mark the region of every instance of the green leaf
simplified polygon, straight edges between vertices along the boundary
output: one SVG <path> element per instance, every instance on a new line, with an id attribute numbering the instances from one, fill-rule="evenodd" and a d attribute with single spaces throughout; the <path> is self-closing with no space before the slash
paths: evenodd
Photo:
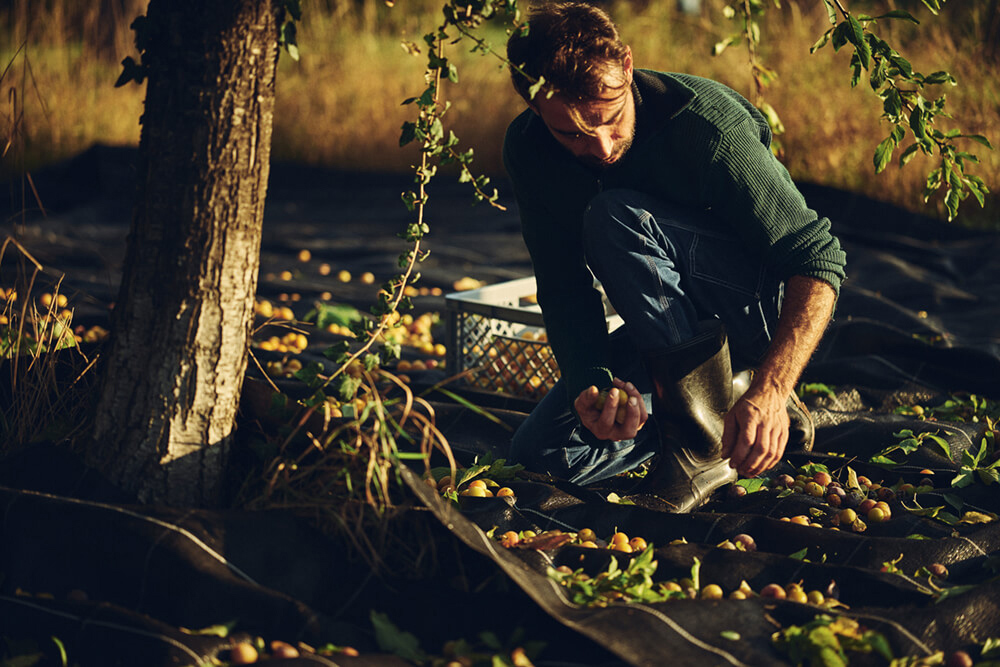
<path id="1" fill-rule="evenodd" d="M 859 56 L 860 63 L 865 70 L 869 69 L 871 61 L 871 49 L 867 42 L 862 39 L 861 43 L 857 48 L 857 52 Z"/>
<path id="2" fill-rule="evenodd" d="M 306 315 L 305 321 L 313 321 L 313 315 L 317 329 L 326 329 L 329 325 L 334 324 L 341 326 L 349 326 L 351 322 L 361 319 L 362 315 L 357 309 L 352 306 L 340 304 L 333 304 L 319 303 L 316 308 Z"/>
<path id="3" fill-rule="evenodd" d="M 907 79 L 911 79 L 913 76 L 912 66 L 909 61 L 901 57 L 899 54 L 894 53 L 890 55 L 889 59 L 893 66 L 899 69 L 901 74 Z"/>
<path id="4" fill-rule="evenodd" d="M 765 480 L 761 478 L 748 478 L 746 479 L 740 479 L 736 480 L 735 484 L 746 489 L 748 493 L 752 493 L 758 491 L 766 486 Z"/>
<path id="5" fill-rule="evenodd" d="M 865 644 L 883 657 L 887 662 L 892 661 L 894 656 L 888 640 L 885 636 L 878 632 L 870 631 L 864 634 L 863 639 Z"/>
<path id="6" fill-rule="evenodd" d="M 145 68 L 141 66 L 131 57 L 125 57 L 121 63 L 123 70 L 116 81 L 114 87 L 120 87 L 125 85 L 131 81 L 141 84 L 145 77 Z"/>
<path id="7" fill-rule="evenodd" d="M 718 42 L 713 45 L 712 54 L 713 56 L 717 56 L 726 50 L 730 46 L 738 44 L 742 41 L 743 36 L 740 32 L 735 34 L 731 35 L 725 39 Z"/>
<path id="8" fill-rule="evenodd" d="M 981 657 L 986 659 L 991 658 L 1000 658 L 1000 638 L 988 638 L 983 644 L 981 648 Z"/>
<path id="9" fill-rule="evenodd" d="M 919 144 L 914 143 L 904 149 L 899 158 L 899 166 L 902 167 L 906 165 L 917 153 L 919 149 Z"/>
<path id="10" fill-rule="evenodd" d="M 829 22 L 834 26 L 837 22 L 837 12 L 836 8 L 831 0 L 823 0 L 825 8 L 827 12 Z"/>
<path id="11" fill-rule="evenodd" d="M 808 553 L 808 546 L 802 549 L 793 553 L 788 556 L 789 558 L 797 560 L 804 560 Z"/>
<path id="12" fill-rule="evenodd" d="M 947 503 L 954 509 L 960 512 L 963 508 L 965 503 L 960 497 L 954 494 L 944 493 L 941 498 Z"/>
<path id="13" fill-rule="evenodd" d="M 849 28 L 846 35 L 847 38 L 856 48 L 861 49 L 863 45 L 867 49 L 867 45 L 864 40 L 864 31 L 860 23 L 854 16 L 849 14 L 848 16 Z"/>
<path id="14" fill-rule="evenodd" d="M 355 397 L 358 389 L 362 382 L 362 378 L 356 378 L 346 374 L 342 374 L 336 379 L 339 381 L 338 396 L 342 402 L 352 401 Z"/>
<path id="15" fill-rule="evenodd" d="M 987 485 L 994 483 L 1000 483 L 1000 472 L 995 468 L 979 468 L 976 472 L 982 482 Z"/>
<path id="16" fill-rule="evenodd" d="M 956 84 L 955 78 L 949 73 L 945 71 L 938 71 L 924 77 L 924 84 L 930 85 L 948 83 Z"/>
<path id="17" fill-rule="evenodd" d="M 960 472 L 953 478 L 950 484 L 952 488 L 963 488 L 968 486 L 973 483 L 973 471 L 968 468 L 962 468 Z"/>
<path id="18" fill-rule="evenodd" d="M 227 638 L 238 624 L 238 620 L 233 620 L 226 623 L 213 625 L 198 629 L 194 629 L 180 628 L 183 633 L 196 636 L 214 636 L 222 638 Z"/>
<path id="19" fill-rule="evenodd" d="M 929 440 L 934 443 L 945 457 L 950 460 L 951 456 L 950 447 L 947 441 L 939 436 L 932 434 L 927 434 L 924 440 Z"/>
<path id="20" fill-rule="evenodd" d="M 545 78 L 541 75 L 536 82 L 529 87 L 529 99 L 534 99 L 545 83 Z"/>
<path id="21" fill-rule="evenodd" d="M 919 25 L 919 21 L 910 13 L 903 10 L 892 10 L 875 18 L 878 20 L 883 18 L 907 20 L 915 24 Z"/>
<path id="22" fill-rule="evenodd" d="M 897 146 L 896 142 L 892 137 L 888 137 L 880 142 L 875 150 L 873 161 L 876 173 L 881 173 L 891 161 L 893 152 Z"/>
<path id="23" fill-rule="evenodd" d="M 939 592 L 935 600 L 937 604 L 948 598 L 958 596 L 968 592 L 976 588 L 978 585 L 960 585 L 946 588 Z"/>
<path id="24" fill-rule="evenodd" d="M 850 31 L 850 27 L 849 23 L 845 21 L 836 26 L 831 36 L 832 44 L 835 51 L 837 51 L 849 41 L 848 34 Z"/>
<path id="25" fill-rule="evenodd" d="M 896 88 L 891 88 L 884 99 L 883 110 L 890 119 L 894 119 L 899 117 L 903 109 L 902 99 L 899 92 Z"/>
<path id="26" fill-rule="evenodd" d="M 925 119 L 924 113 L 920 107 L 915 107 L 910 115 L 909 121 L 909 125 L 914 134 L 918 139 L 922 139 L 926 136 Z"/>
<path id="27" fill-rule="evenodd" d="M 402 124 L 399 142 L 399 146 L 402 147 L 410 143 L 416 139 L 417 131 L 417 126 L 415 122 L 407 121 Z"/>
<path id="28" fill-rule="evenodd" d="M 992 150 L 993 146 L 986 137 L 978 134 L 973 135 L 960 135 L 964 138 L 972 139 L 974 141 L 983 145 Z"/>
<path id="29" fill-rule="evenodd" d="M 380 649 L 394 654 L 401 658 L 415 662 L 423 662 L 427 657 L 420 648 L 418 639 L 412 634 L 401 630 L 390 621 L 387 615 L 371 610 L 370 618 L 375 631 L 376 642 Z"/>
<path id="30" fill-rule="evenodd" d="M 887 68 L 884 60 L 879 59 L 875 67 L 871 71 L 869 79 L 871 88 L 875 91 L 877 91 L 883 86 L 887 79 Z"/>
<path id="31" fill-rule="evenodd" d="M 810 48 L 810 54 L 813 54 L 820 49 L 826 45 L 830 40 L 831 35 L 831 31 L 827 30 Z"/>
<path id="32" fill-rule="evenodd" d="M 740 641 L 741 637 L 740 633 L 735 631 L 728 630 L 720 632 L 720 637 L 732 641 Z"/>

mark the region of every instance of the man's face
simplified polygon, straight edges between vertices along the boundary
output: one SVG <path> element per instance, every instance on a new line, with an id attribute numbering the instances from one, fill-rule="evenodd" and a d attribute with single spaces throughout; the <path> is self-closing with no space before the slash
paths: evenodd
<path id="1" fill-rule="evenodd" d="M 538 97 L 529 105 L 540 117 L 556 140 L 579 160 L 587 165 L 600 168 L 610 167 L 625 155 L 632 143 L 635 131 L 635 105 L 630 83 L 632 74 L 631 58 L 627 57 L 623 70 L 606 75 L 614 86 L 619 86 L 624 80 L 629 83 L 619 90 L 612 89 L 607 97 L 581 102 L 572 103 L 556 95 L 550 98 Z"/>

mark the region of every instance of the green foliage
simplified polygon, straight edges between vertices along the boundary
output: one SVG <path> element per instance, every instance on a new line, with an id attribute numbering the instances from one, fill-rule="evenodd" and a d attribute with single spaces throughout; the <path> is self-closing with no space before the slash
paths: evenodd
<path id="1" fill-rule="evenodd" d="M 279 46 L 284 48 L 293 60 L 298 61 L 300 56 L 296 39 L 297 35 L 297 31 L 296 22 L 301 20 L 302 16 L 300 0 L 279 0 L 279 5 L 281 9 L 281 13 L 278 42 Z"/>
<path id="2" fill-rule="evenodd" d="M 518 667 L 532 664 L 531 660 L 535 658 L 545 646 L 545 641 L 526 641 L 526 634 L 523 628 L 515 628 L 508 640 L 503 640 L 494 632 L 488 630 L 479 633 L 473 642 L 463 638 L 449 641 L 444 645 L 442 657 L 430 656 L 421 648 L 417 637 L 399 628 L 385 614 L 372 610 L 370 616 L 379 648 L 415 664 L 443 665 L 448 664 L 500 667 Z"/>
<path id="3" fill-rule="evenodd" d="M 940 163 L 927 176 L 923 196 L 925 203 L 940 189 L 944 187 L 944 201 L 949 220 L 956 218 L 960 203 L 971 194 L 983 208 L 989 190 L 982 178 L 967 172 L 967 168 L 980 162 L 975 154 L 959 149 L 955 142 L 964 139 L 993 149 L 987 138 L 978 134 L 964 134 L 958 129 L 941 130 L 937 126 L 939 119 L 950 117 L 946 109 L 946 96 L 942 94 L 934 100 L 924 96 L 931 87 L 957 84 L 956 78 L 946 71 L 937 71 L 927 75 L 915 72 L 909 62 L 872 30 L 881 21 L 897 20 L 919 23 L 908 11 L 895 9 L 877 16 L 849 13 L 841 0 L 823 0 L 831 26 L 810 49 L 811 54 L 830 43 L 836 52 L 849 44 L 854 50 L 850 63 L 852 87 L 856 87 L 866 72 L 871 88 L 882 101 L 884 118 L 892 127 L 888 135 L 875 148 L 873 159 L 876 174 L 884 171 L 910 132 L 913 140 L 900 151 L 899 166 L 905 166 L 919 152 L 930 156 L 937 152 Z M 740 30 L 715 43 L 711 54 L 718 55 L 731 47 L 745 42 L 754 86 L 749 100 L 763 113 L 774 135 L 782 134 L 784 129 L 777 111 L 764 100 L 765 88 L 777 78 L 777 73 L 761 63 L 757 54 L 762 39 L 760 23 L 768 4 L 780 9 L 780 0 L 732 0 L 723 6 L 723 16 L 740 23 Z M 923 0 L 925 6 L 935 15 L 944 0 Z M 780 154 L 780 143 L 776 141 L 771 145 L 775 154 Z"/>
<path id="4" fill-rule="evenodd" d="M 376 642 L 380 649 L 410 661 L 420 663 L 426 659 L 426 654 L 421 650 L 418 639 L 412 634 L 401 630 L 385 614 L 372 610 L 369 615 L 374 629 Z"/>
<path id="5" fill-rule="evenodd" d="M 953 488 L 962 488 L 968 486 L 977 480 L 987 485 L 1000 483 L 1000 460 L 996 454 L 996 434 L 995 430 L 989 430 L 983 438 L 977 451 L 967 450 L 962 453 L 961 467 L 957 475 L 952 479 L 951 484 Z"/>
<path id="6" fill-rule="evenodd" d="M 493 55 L 508 63 L 486 40 L 472 32 L 485 21 L 506 17 L 516 24 L 520 16 L 516 0 L 448 0 L 443 7 L 443 21 L 435 30 L 424 35 L 424 47 L 411 43 L 404 44 L 405 50 L 414 55 L 419 55 L 422 48 L 427 48 L 427 63 L 424 77 L 426 86 L 421 94 L 404 100 L 403 105 L 416 105 L 417 119 L 403 123 L 399 141 L 400 147 L 415 142 L 420 143 L 421 163 L 415 167 L 415 181 L 419 189 L 403 193 L 402 199 L 409 210 L 422 212 L 427 202 L 426 186 L 437 172 L 439 166 L 452 165 L 459 167 L 459 182 L 472 184 L 475 201 L 485 201 L 498 208 L 504 208 L 498 203 L 499 193 L 495 188 L 490 189 L 490 179 L 484 175 L 475 176 L 470 169 L 474 153 L 473 149 L 460 150 L 458 137 L 450 130 L 446 133 L 443 119 L 452 105 L 441 97 L 443 82 L 459 83 L 459 73 L 456 65 L 449 60 L 446 54 L 447 48 L 466 40 L 472 42 L 471 52 Z M 417 240 L 427 233 L 426 225 L 421 222 L 409 232 L 412 239 Z"/>
<path id="7" fill-rule="evenodd" d="M 876 173 L 882 172 L 891 162 L 894 154 L 909 134 L 913 139 L 899 154 L 899 166 L 904 166 L 919 152 L 931 156 L 937 153 L 940 163 L 927 176 L 924 194 L 925 203 L 942 187 L 949 221 L 956 217 L 960 203 L 971 194 L 982 207 L 989 190 L 981 177 L 966 172 L 968 166 L 979 163 L 977 156 L 956 147 L 956 140 L 966 139 L 992 149 L 986 137 L 976 134 L 964 134 L 958 129 L 941 130 L 937 126 L 939 119 L 951 117 L 946 110 L 946 94 L 931 99 L 925 96 L 933 86 L 957 85 L 956 78 L 946 71 L 937 71 L 927 75 L 914 71 L 910 62 L 872 30 L 880 21 L 897 20 L 919 23 L 910 13 L 903 10 L 894 10 L 878 16 L 855 15 L 846 10 L 840 0 L 824 0 L 832 25 L 811 48 L 812 53 L 830 43 L 835 51 L 849 45 L 854 49 L 849 63 L 852 87 L 857 86 L 866 72 L 870 87 L 882 101 L 884 119 L 892 126 L 888 136 L 879 143 L 874 152 L 873 161 Z M 935 14 L 944 0 L 924 0 L 924 4 Z M 838 21 L 838 10 L 843 18 Z"/>
<path id="8" fill-rule="evenodd" d="M 115 87 L 121 87 L 133 81 L 140 85 L 148 74 L 148 64 L 145 60 L 145 53 L 148 42 L 148 35 L 149 23 L 146 16 L 137 16 L 129 27 L 135 32 L 134 42 L 140 54 L 140 59 L 137 63 L 130 55 L 122 60 L 123 70 L 114 84 Z"/>
<path id="9" fill-rule="evenodd" d="M 764 65 L 757 56 L 761 40 L 760 20 L 764 16 L 766 8 L 769 4 L 780 10 L 780 0 L 733 0 L 723 6 L 723 16 L 740 24 L 740 30 L 713 45 L 712 56 L 718 56 L 728 48 L 745 42 L 753 85 L 750 101 L 759 109 L 766 119 L 773 135 L 779 135 L 785 132 L 783 124 L 776 110 L 764 98 L 765 89 L 778 78 L 777 72 Z M 781 145 L 779 140 L 772 140 L 771 149 L 776 155 L 780 154 Z"/>
<path id="10" fill-rule="evenodd" d="M 797 395 L 801 398 L 812 395 L 819 395 L 831 398 L 837 398 L 834 389 L 829 385 L 822 383 L 801 383 L 797 389 Z"/>
<path id="11" fill-rule="evenodd" d="M 318 302 L 313 309 L 306 314 L 303 319 L 307 322 L 314 322 L 318 329 L 326 329 L 329 325 L 334 324 L 345 326 L 349 326 L 363 317 L 357 309 L 352 306 L 341 304 L 333 304 L 322 302 Z"/>
<path id="12" fill-rule="evenodd" d="M 951 461 L 951 452 L 948 442 L 935 433 L 923 432 L 914 434 L 912 430 L 904 429 L 892 435 L 900 441 L 883 449 L 869 459 L 870 463 L 893 466 L 898 465 L 901 461 L 890 458 L 891 454 L 900 453 L 904 455 L 909 455 L 921 447 L 929 443 L 933 444 L 947 460 Z"/>
<path id="13" fill-rule="evenodd" d="M 845 617 L 834 618 L 826 614 L 816 616 L 814 620 L 801 626 L 790 626 L 772 634 L 772 641 L 776 648 L 788 657 L 791 664 L 812 667 L 846 667 L 849 663 L 848 653 L 877 654 L 889 661 L 893 659 L 891 648 L 885 636 L 875 631 L 861 627 L 855 620 Z"/>
<path id="14" fill-rule="evenodd" d="M 675 599 L 686 599 L 689 593 L 678 586 L 670 587 L 667 582 L 654 583 L 653 577 L 659 564 L 653 558 L 653 546 L 650 545 L 623 568 L 615 558 L 610 559 L 607 570 L 592 578 L 580 570 L 567 572 L 549 568 L 547 575 L 566 589 L 571 602 L 578 605 L 592 607 L 606 606 L 614 601 L 652 603 Z M 690 581 L 695 592 L 699 589 L 699 579 L 700 561 L 695 557 L 691 570 Z"/>
<path id="15" fill-rule="evenodd" d="M 514 479 L 517 473 L 525 468 L 520 464 L 508 465 L 505 459 L 494 459 L 492 452 L 476 456 L 469 468 L 456 467 L 454 478 L 457 482 L 453 485 L 457 488 L 478 477 L 498 481 Z M 435 467 L 429 472 L 435 481 L 440 481 L 445 475 L 451 475 L 453 471 L 450 467 Z"/>

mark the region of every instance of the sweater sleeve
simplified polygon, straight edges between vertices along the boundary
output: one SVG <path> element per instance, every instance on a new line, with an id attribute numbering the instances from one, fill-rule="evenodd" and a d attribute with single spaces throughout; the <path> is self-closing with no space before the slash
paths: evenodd
<path id="1" fill-rule="evenodd" d="M 549 342 L 555 354 L 570 402 L 582 391 L 591 385 L 601 388 L 611 385 L 612 376 L 608 366 L 608 335 L 601 294 L 594 288 L 594 279 L 585 261 L 582 238 L 582 211 L 569 204 L 570 199 L 559 197 L 559 185 L 544 179 L 537 161 L 537 151 L 534 162 L 518 148 L 523 139 L 516 134 L 520 130 L 513 124 L 505 140 L 503 158 L 518 204 L 523 237 L 531 258 L 536 281 L 538 302 L 541 307 Z M 537 189 L 545 182 L 549 189 L 543 194 Z"/>
<path id="2" fill-rule="evenodd" d="M 763 120 L 745 113 L 718 136 L 707 170 L 704 197 L 716 213 L 733 224 L 737 233 L 762 255 L 775 274 L 785 279 L 794 275 L 808 276 L 827 281 L 838 294 L 845 275 L 846 256 L 836 237 L 832 235 L 830 221 L 810 209 L 785 168 L 769 149 L 770 133 Z"/>

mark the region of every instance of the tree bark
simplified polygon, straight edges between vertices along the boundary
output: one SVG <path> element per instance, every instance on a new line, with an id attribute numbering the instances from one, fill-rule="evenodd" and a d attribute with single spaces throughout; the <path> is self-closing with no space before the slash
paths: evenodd
<path id="1" fill-rule="evenodd" d="M 120 291 L 114 314 L 111 346 L 103 372 L 88 460 L 141 500 L 176 505 L 215 505 L 220 501 L 222 472 L 233 431 L 247 359 L 257 278 L 262 221 L 269 168 L 279 13 L 272 0 L 152 0 L 137 35 L 146 69 L 147 89 L 139 151 L 138 190 Z"/>

